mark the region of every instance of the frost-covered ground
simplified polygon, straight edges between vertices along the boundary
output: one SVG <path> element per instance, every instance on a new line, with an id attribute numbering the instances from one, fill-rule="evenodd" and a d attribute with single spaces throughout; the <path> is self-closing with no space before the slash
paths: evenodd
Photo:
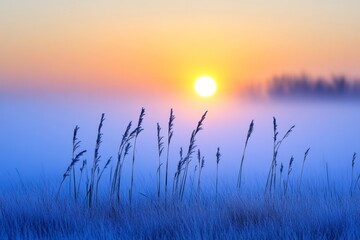
<path id="1" fill-rule="evenodd" d="M 31 183 L 15 185 L 17 181 L 2 188 L 0 199 L 0 239 L 7 239 L 295 239 L 360 239 L 360 192 L 357 188 L 351 197 L 349 191 L 349 186 L 335 182 L 329 185 L 325 182 L 308 179 L 299 189 L 297 180 L 292 181 L 288 193 L 284 195 L 283 190 L 279 187 L 271 194 L 264 194 L 264 188 L 263 184 L 242 189 L 240 193 L 234 187 L 226 187 L 220 190 L 217 199 L 213 188 L 204 188 L 200 196 L 189 191 L 186 197 L 181 201 L 176 197 L 169 200 L 166 209 L 164 203 L 164 199 L 158 200 L 156 194 L 135 194 L 133 205 L 131 209 L 126 198 L 120 206 L 111 204 L 105 193 L 93 208 L 89 209 L 84 197 L 80 197 L 77 204 L 65 189 L 56 201 L 57 185 L 41 180 Z"/>

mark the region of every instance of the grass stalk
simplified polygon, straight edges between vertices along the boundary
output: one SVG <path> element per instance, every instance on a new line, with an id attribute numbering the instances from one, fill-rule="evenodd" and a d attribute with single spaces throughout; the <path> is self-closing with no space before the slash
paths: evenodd
<path id="1" fill-rule="evenodd" d="M 79 128 L 77 125 L 74 129 L 73 134 L 73 142 L 72 155 L 72 159 L 70 164 L 67 168 L 64 174 L 56 195 L 56 197 L 57 199 L 60 192 L 62 186 L 67 177 L 70 177 L 72 171 L 73 172 L 74 179 L 73 177 L 74 184 L 73 182 L 74 192 L 74 199 L 76 202 L 77 198 L 76 183 L 75 172 L 74 167 L 75 169 L 75 165 L 86 152 L 86 150 L 81 151 L 77 153 L 76 152 L 77 150 L 80 146 L 81 141 L 78 141 L 77 135 Z M 70 183 L 70 187 L 71 189 L 71 185 Z"/>
<path id="2" fill-rule="evenodd" d="M 242 180 L 242 176 L 243 164 L 245 156 L 245 152 L 248 144 L 248 142 L 250 138 L 254 128 L 254 121 L 252 120 L 249 126 L 249 127 L 246 139 L 244 146 L 243 152 L 240 165 L 238 176 L 237 187 L 240 191 Z"/>
<path id="3" fill-rule="evenodd" d="M 133 154 L 132 163 L 131 180 L 130 185 L 129 196 L 130 210 L 132 206 L 133 189 L 134 183 L 134 168 L 136 156 L 136 147 L 138 135 L 143 131 L 142 124 L 145 114 L 145 110 L 143 107 L 139 116 L 138 123 L 135 133 L 134 141 Z"/>
<path id="4" fill-rule="evenodd" d="M 99 153 L 100 146 L 102 142 L 102 134 L 101 130 L 103 126 L 103 123 L 105 119 L 105 115 L 104 112 L 101 116 L 100 122 L 98 128 L 97 138 L 96 141 L 94 154 L 93 165 L 91 169 L 90 183 L 89 184 L 88 194 L 89 208 L 93 207 L 92 206 L 94 190 L 95 178 L 97 176 L 95 176 L 99 167 L 99 164 L 101 156 Z"/>
<path id="5" fill-rule="evenodd" d="M 216 200 L 217 202 L 218 194 L 218 169 L 221 156 L 220 149 L 220 147 L 217 148 L 216 159 Z"/>
<path id="6" fill-rule="evenodd" d="M 267 192 L 271 193 L 273 187 L 276 183 L 276 171 L 277 161 L 277 157 L 280 147 L 284 140 L 288 137 L 295 127 L 295 125 L 292 126 L 285 134 L 281 140 L 277 140 L 278 134 L 279 134 L 277 128 L 277 122 L 275 117 L 273 117 L 273 153 L 272 160 L 269 171 L 266 183 L 265 189 L 265 193 Z"/>
<path id="7" fill-rule="evenodd" d="M 164 145 L 163 138 L 161 135 L 161 128 L 159 123 L 157 123 L 157 134 L 158 152 L 158 164 L 157 173 L 158 177 L 157 182 L 157 193 L 158 199 L 160 199 L 161 187 L 161 164 L 162 166 L 161 160 L 161 156 L 164 148 L 163 145 Z"/>
<path id="8" fill-rule="evenodd" d="M 173 188 L 173 194 L 175 194 L 175 192 L 178 192 L 179 179 L 182 171 L 183 169 L 184 162 L 183 155 L 183 150 L 184 149 L 180 148 L 179 155 L 180 155 L 180 159 L 177 166 L 177 169 L 174 175 Z"/>
<path id="9" fill-rule="evenodd" d="M 114 199 L 115 192 L 116 194 L 118 204 L 120 204 L 120 190 L 121 178 L 122 168 L 125 158 L 125 157 L 128 153 L 128 152 L 131 147 L 130 141 L 134 138 L 137 129 L 133 130 L 130 134 L 131 125 L 132 127 L 132 122 L 130 121 L 126 128 L 126 129 L 122 137 L 122 139 L 118 149 L 117 160 L 116 166 L 114 171 L 114 175 L 112 177 L 111 192 L 110 190 L 111 196 L 111 198 Z"/>
<path id="10" fill-rule="evenodd" d="M 201 176 L 202 170 L 204 166 L 205 161 L 204 156 L 201 156 L 201 153 L 199 148 L 198 153 L 198 164 L 199 172 L 198 176 L 197 193 L 198 197 L 200 196 L 201 186 Z"/>
<path id="11" fill-rule="evenodd" d="M 290 174 L 292 171 L 292 165 L 294 160 L 293 156 L 292 156 L 289 162 L 289 164 L 288 169 L 286 182 L 284 188 L 284 194 L 286 195 L 288 188 L 289 178 Z"/>
<path id="12" fill-rule="evenodd" d="M 170 146 L 173 135 L 173 126 L 175 117 L 173 113 L 173 109 L 171 107 L 170 114 L 170 115 L 168 123 L 168 130 L 167 147 L 166 159 L 165 174 L 165 208 L 167 204 L 168 184 L 168 166 L 169 160 Z"/>
<path id="13" fill-rule="evenodd" d="M 302 164 L 301 171 L 300 175 L 299 188 L 301 187 L 302 179 L 304 167 L 304 165 L 306 161 L 308 154 L 310 150 L 310 148 L 308 148 L 305 152 Z"/>
<path id="14" fill-rule="evenodd" d="M 181 200 L 183 199 L 186 183 L 188 172 L 189 165 L 191 161 L 192 155 L 194 152 L 196 147 L 195 143 L 196 141 L 196 137 L 199 131 L 202 130 L 203 122 L 205 119 L 208 111 L 206 111 L 202 116 L 200 120 L 197 125 L 196 129 L 192 132 L 188 149 L 187 153 L 184 159 L 185 167 L 181 183 L 179 195 Z"/>
<path id="15" fill-rule="evenodd" d="M 120 143 L 117 156 L 117 160 L 114 172 L 113 179 L 112 177 L 111 194 L 113 195 L 115 191 L 117 181 L 117 177 L 121 162 L 122 152 L 128 138 L 129 133 L 131 128 L 132 122 L 130 122 L 127 126 L 127 127 L 122 137 L 121 143 Z"/>
<path id="16" fill-rule="evenodd" d="M 77 190 L 77 195 L 79 195 L 80 187 L 81 185 L 83 172 L 86 166 L 87 162 L 87 160 L 83 160 L 82 165 L 80 169 L 80 173 L 78 185 Z"/>
<path id="17" fill-rule="evenodd" d="M 360 173 L 357 179 L 356 180 L 355 185 L 354 182 L 354 172 L 355 168 L 356 156 L 357 156 L 356 152 L 354 152 L 352 158 L 352 170 L 351 179 L 350 194 L 352 196 L 353 191 L 356 186 L 357 185 L 360 178 Z"/>
<path id="18" fill-rule="evenodd" d="M 95 201 L 97 204 L 98 200 L 98 186 L 101 178 L 106 168 L 107 168 L 111 161 L 112 157 L 110 157 L 107 161 L 102 170 L 98 175 L 98 177 L 96 183 L 96 192 L 95 197 L 96 201 Z M 98 171 L 100 170 L 98 167 Z"/>
<path id="19" fill-rule="evenodd" d="M 283 172 L 284 166 L 282 162 L 280 165 L 279 173 L 280 171 L 279 181 L 279 185 L 280 185 L 279 189 L 283 188 L 282 187 L 283 181 L 282 183 L 283 179 Z"/>
<path id="20" fill-rule="evenodd" d="M 126 145 L 124 152 L 122 156 L 122 158 L 118 172 L 118 177 L 116 185 L 116 191 L 117 201 L 120 206 L 121 200 L 121 185 L 122 173 L 123 165 L 125 161 L 126 156 L 128 155 L 131 148 L 131 144 L 129 141 Z"/>

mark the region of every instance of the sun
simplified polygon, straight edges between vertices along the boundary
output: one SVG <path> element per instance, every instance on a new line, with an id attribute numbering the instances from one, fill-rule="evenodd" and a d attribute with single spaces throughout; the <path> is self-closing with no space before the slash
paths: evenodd
<path id="1" fill-rule="evenodd" d="M 215 80 L 212 78 L 208 76 L 203 76 L 198 78 L 197 77 L 195 84 L 195 90 L 199 96 L 204 97 L 209 97 L 213 95 L 216 91 L 217 86 Z"/>

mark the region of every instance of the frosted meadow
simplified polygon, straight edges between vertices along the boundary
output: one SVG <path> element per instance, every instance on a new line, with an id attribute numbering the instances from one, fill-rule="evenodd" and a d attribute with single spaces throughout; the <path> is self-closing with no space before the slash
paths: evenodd
<path id="1" fill-rule="evenodd" d="M 0 199 L 1 213 L 1 237 L 6 238 L 39 238 L 43 239 L 84 238 L 169 238 L 182 239 L 195 238 L 238 239 L 278 237 L 282 239 L 291 238 L 357 238 L 359 234 L 358 218 L 359 184 L 359 168 L 355 152 L 340 153 L 332 158 L 326 157 L 326 161 L 318 161 L 322 137 L 311 139 L 308 134 L 299 134 L 307 120 L 299 118 L 300 125 L 283 127 L 280 118 L 270 118 L 270 124 L 262 125 L 262 117 L 257 125 L 256 117 L 247 123 L 243 119 L 238 133 L 222 137 L 211 131 L 211 111 L 205 112 L 181 140 L 182 135 L 175 130 L 181 124 L 179 118 L 172 109 L 167 121 L 149 123 L 151 114 L 143 108 L 139 116 L 133 121 L 123 125 L 123 133 L 114 139 L 106 139 L 112 128 L 106 128 L 106 123 L 112 124 L 106 115 L 101 115 L 101 119 L 93 128 L 96 132 L 95 139 L 85 139 L 85 127 L 75 126 L 70 138 L 66 139 L 67 145 L 67 162 L 55 156 L 50 158 L 56 162 L 56 169 L 49 172 L 44 169 L 37 173 L 25 173 L 24 169 L 9 167 L 1 186 L 3 194 Z M 108 144 L 113 146 L 112 142 L 118 142 L 117 154 L 109 156 Z M 356 151 L 356 135 L 348 143 Z M 339 145 L 335 152 L 344 151 L 348 148 Z M 351 108 L 344 107 L 341 111 L 351 113 Z M 232 133 L 225 128 L 219 129 L 223 133 Z M 46 156 L 52 156 L 51 144 Z M 355 127 L 351 134 L 357 133 L 360 129 Z M 266 133 L 266 143 L 260 138 Z M 56 146 L 63 146 L 59 138 Z M 281 112 L 281 107 L 271 109 Z M 348 137 L 346 132 L 338 137 Z M 331 131 L 338 131 L 330 124 Z M 152 130 L 147 131 L 148 125 L 152 125 Z M 233 125 L 226 124 L 231 130 Z"/>

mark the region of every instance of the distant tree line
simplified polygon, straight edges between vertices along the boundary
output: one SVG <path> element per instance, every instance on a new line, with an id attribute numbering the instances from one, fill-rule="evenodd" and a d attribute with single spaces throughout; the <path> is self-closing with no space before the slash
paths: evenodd
<path id="1" fill-rule="evenodd" d="M 360 99 L 360 79 L 350 79 L 345 76 L 333 76 L 329 78 L 313 78 L 306 75 L 294 76 L 296 75 L 284 75 L 280 76 L 275 76 L 267 87 L 266 91 L 269 96 L 274 98 L 281 97 L 290 97 L 323 98 L 349 98 L 353 99 L 355 98 Z"/>

